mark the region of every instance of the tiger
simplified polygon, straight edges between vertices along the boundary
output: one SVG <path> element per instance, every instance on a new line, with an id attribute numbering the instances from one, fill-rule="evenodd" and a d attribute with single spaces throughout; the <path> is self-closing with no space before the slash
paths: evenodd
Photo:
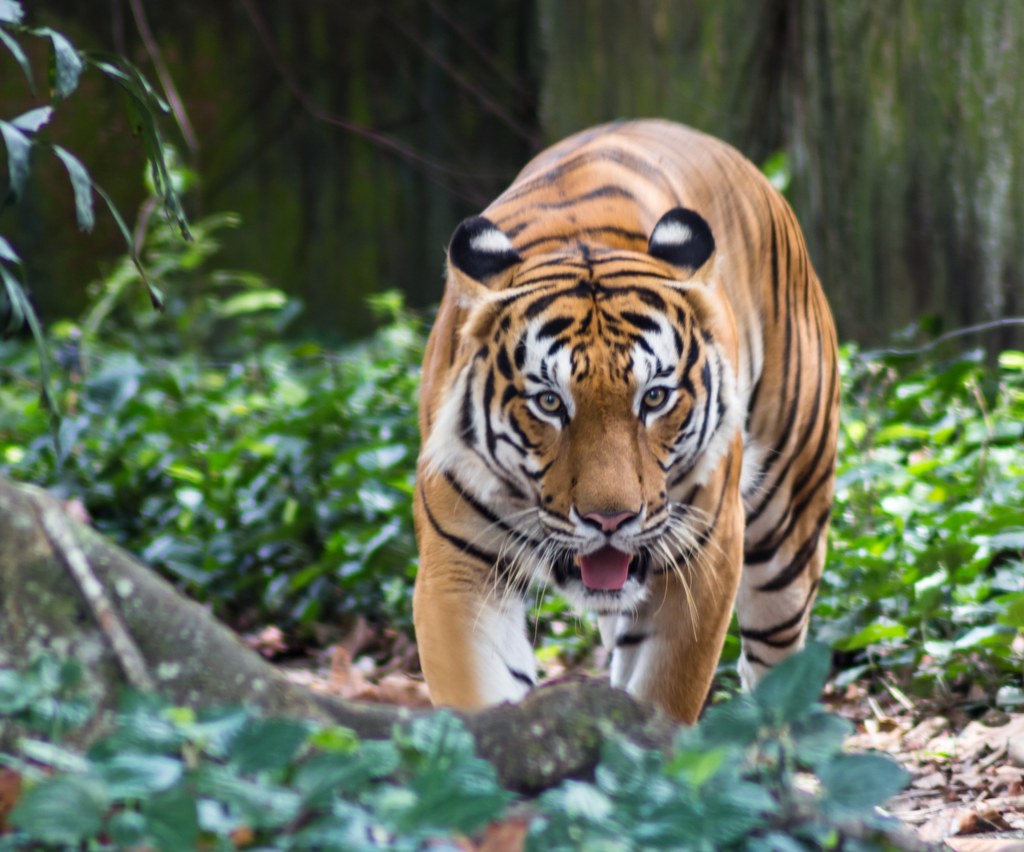
<path id="1" fill-rule="evenodd" d="M 448 247 L 444 293 L 424 352 L 419 417 L 422 438 L 413 508 L 420 558 L 413 596 L 414 625 L 423 674 L 433 703 L 468 710 L 522 698 L 538 683 L 534 651 L 526 626 L 532 597 L 553 589 L 577 609 L 595 612 L 612 683 L 685 723 L 694 723 L 707 699 L 735 607 L 740 637 L 739 675 L 747 689 L 803 644 L 823 567 L 833 499 L 839 404 L 836 330 L 802 233 L 788 202 L 752 163 L 726 142 L 676 123 L 653 119 L 610 123 L 575 134 L 535 156 L 494 203 L 456 228 Z"/>

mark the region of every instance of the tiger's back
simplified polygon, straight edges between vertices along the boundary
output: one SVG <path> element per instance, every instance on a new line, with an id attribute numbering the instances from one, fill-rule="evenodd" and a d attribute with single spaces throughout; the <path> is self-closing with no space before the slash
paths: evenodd
<path id="1" fill-rule="evenodd" d="M 681 718 L 693 719 L 703 701 L 735 598 L 743 639 L 742 675 L 748 684 L 801 643 L 823 563 L 832 492 L 838 408 L 835 332 L 829 311 L 790 207 L 751 163 L 724 142 L 667 121 L 638 121 L 604 126 L 572 136 L 537 156 L 482 216 L 461 226 L 450 248 L 448 285 L 425 358 L 421 410 L 424 445 L 417 510 L 422 566 L 414 605 L 424 670 L 437 701 L 471 706 L 519 696 L 533 681 L 532 654 L 521 632 L 523 587 L 530 582 L 579 589 L 578 602 L 599 611 L 603 635 L 613 649 L 612 681 L 660 702 Z"/>

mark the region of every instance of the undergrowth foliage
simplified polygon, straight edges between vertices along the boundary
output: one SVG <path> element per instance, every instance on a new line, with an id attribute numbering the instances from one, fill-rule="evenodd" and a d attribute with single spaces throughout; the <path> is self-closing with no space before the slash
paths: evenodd
<path id="1" fill-rule="evenodd" d="M 844 402 L 837 484 L 837 498 L 825 577 L 814 620 L 818 636 L 849 655 L 855 664 L 845 675 L 856 678 L 869 666 L 879 667 L 932 693 L 937 682 L 953 687 L 960 680 L 981 681 L 994 688 L 1021 669 L 1024 618 L 1024 458 L 1020 451 L 1024 437 L 1024 352 L 1005 351 L 993 366 L 981 350 L 923 357 L 896 352 L 861 352 L 849 345 L 843 355 Z"/>
<path id="2" fill-rule="evenodd" d="M 842 753 L 850 723 L 824 712 L 816 702 L 829 670 L 829 653 L 816 645 L 777 668 L 756 691 L 712 708 L 696 728 L 682 730 L 668 754 L 644 750 L 609 735 L 593 780 L 569 780 L 534 800 L 520 799 L 500 787 L 493 766 L 475 756 L 473 739 L 454 715 L 441 711 L 396 729 L 389 741 L 360 741 L 351 730 L 284 719 L 262 718 L 240 707 L 198 712 L 166 706 L 149 696 L 127 695 L 109 732 L 83 755 L 59 744 L 59 734 L 88 721 L 88 707 L 75 693 L 83 673 L 75 664 L 42 658 L 24 673 L 0 670 L 0 730 L 16 726 L 22 736 L 0 754 L 0 765 L 19 775 L 22 791 L 0 839 L 0 849 L 38 848 L 39 844 L 119 849 L 259 846 L 268 849 L 442 849 L 510 815 L 527 823 L 527 850 L 754 849 L 888 849 L 891 824 L 872 809 L 905 785 L 906 773 L 885 757 Z"/>

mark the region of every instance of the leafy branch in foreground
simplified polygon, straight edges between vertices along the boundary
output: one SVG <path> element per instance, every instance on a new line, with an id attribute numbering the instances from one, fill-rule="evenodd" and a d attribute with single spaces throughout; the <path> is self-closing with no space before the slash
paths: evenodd
<path id="1" fill-rule="evenodd" d="M 148 289 L 154 307 L 162 306 L 162 292 L 151 282 L 136 252 L 132 233 L 112 199 L 73 153 L 45 138 L 45 130 L 62 102 L 75 92 L 84 72 L 93 69 L 114 82 L 123 91 L 132 128 L 141 138 L 158 196 L 169 217 L 176 222 L 183 238 L 190 238 L 189 228 L 170 173 L 156 117 L 170 110 L 136 66 L 120 56 L 79 50 L 62 34 L 48 27 L 36 28 L 23 25 L 23 6 L 14 0 L 0 0 L 0 41 L 22 71 L 31 94 L 38 94 L 32 66 L 20 41 L 41 38 L 49 43 L 48 66 L 49 104 L 35 107 L 11 119 L 0 118 L 0 133 L 6 150 L 8 185 L 0 206 L 23 201 L 28 185 L 34 152 L 48 152 L 59 160 L 67 172 L 74 195 L 76 220 L 80 230 L 91 231 L 95 223 L 92 191 L 102 198 L 124 239 L 129 257 Z M 38 318 L 28 297 L 21 272 L 22 261 L 12 244 L 0 235 L 0 329 L 6 337 L 27 324 L 35 341 L 43 372 L 42 393 L 51 413 L 57 410 L 50 392 L 46 348 Z"/>
<path id="2" fill-rule="evenodd" d="M 0 672 L 0 717 L 19 723 L 24 733 L 17 746 L 0 759 L 18 778 L 23 793 L 9 818 L 3 848 L 25 848 L 39 842 L 77 844 L 104 836 L 116 848 L 193 848 L 200 842 L 260 843 L 266 848 L 420 849 L 482 831 L 489 822 L 512 816 L 528 821 L 527 849 L 741 849 L 896 848 L 892 822 L 877 815 L 873 808 L 904 786 L 906 774 L 885 757 L 842 753 L 849 724 L 824 712 L 815 702 L 828 670 L 829 654 L 819 645 L 779 667 L 753 695 L 736 698 L 711 710 L 696 728 L 681 731 L 670 754 L 640 749 L 609 732 L 594 779 L 568 781 L 532 800 L 502 790 L 492 766 L 475 755 L 473 739 L 457 717 L 442 711 L 398 727 L 388 741 L 359 740 L 350 730 L 296 720 L 263 718 L 239 707 L 197 712 L 169 707 L 147 696 L 129 696 L 123 701 L 114 729 L 82 755 L 51 741 L 53 712 L 41 715 L 31 708 L 39 703 L 61 706 L 76 678 L 74 666 L 41 659 L 27 673 Z M 85 722 L 79 703 L 63 716 Z"/>

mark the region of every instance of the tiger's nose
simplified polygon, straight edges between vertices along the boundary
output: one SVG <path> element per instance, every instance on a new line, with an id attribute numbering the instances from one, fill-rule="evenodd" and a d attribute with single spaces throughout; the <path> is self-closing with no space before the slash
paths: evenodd
<path id="1" fill-rule="evenodd" d="M 592 512 L 582 515 L 583 520 L 599 528 L 602 532 L 609 533 L 614 532 L 630 521 L 638 517 L 639 513 L 630 511 L 625 511 L 621 512 Z"/>

